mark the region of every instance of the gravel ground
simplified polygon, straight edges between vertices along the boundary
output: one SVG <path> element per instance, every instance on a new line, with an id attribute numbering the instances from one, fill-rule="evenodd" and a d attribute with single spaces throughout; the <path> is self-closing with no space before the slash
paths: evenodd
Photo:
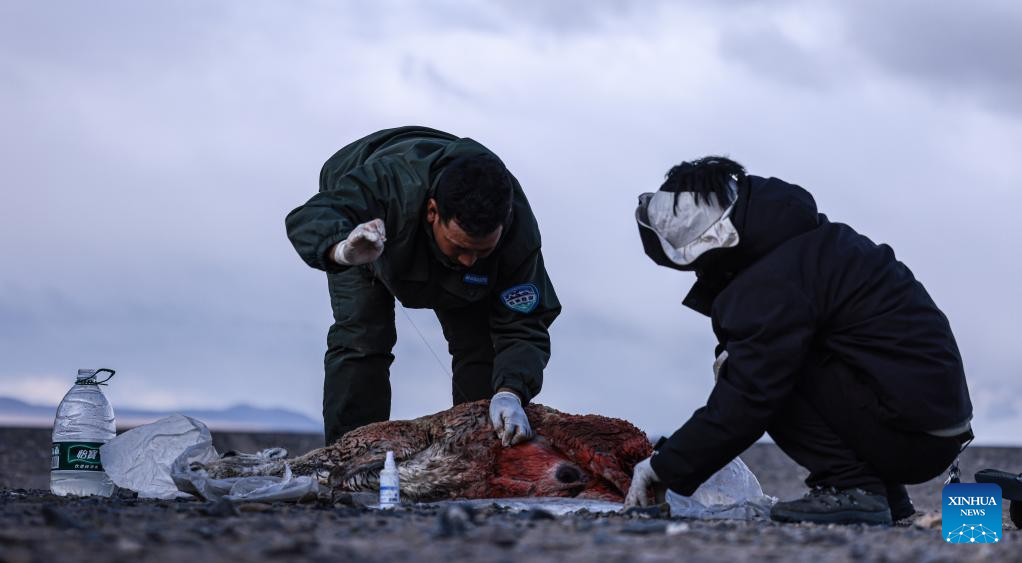
<path id="1" fill-rule="evenodd" d="M 469 560 L 523 563 L 533 561 L 728 561 L 765 560 L 790 561 L 910 560 L 943 561 L 1022 560 L 1022 534 L 1005 519 L 1003 542 L 991 545 L 950 545 L 941 541 L 939 529 L 910 524 L 891 527 L 780 525 L 767 522 L 716 522 L 672 520 L 652 514 L 613 515 L 579 514 L 555 517 L 546 512 L 512 513 L 494 507 L 473 511 L 458 507 L 408 507 L 392 511 L 369 510 L 348 497 L 305 505 L 219 504 L 196 501 L 149 501 L 129 497 L 69 499 L 48 494 L 48 430 L 0 428 L 0 562 L 77 561 L 83 558 L 116 561 L 182 561 L 347 560 L 388 562 Z M 766 493 L 785 498 L 801 495 L 804 473 L 771 445 L 755 445 L 742 457 L 759 477 Z M 269 446 L 286 446 L 294 456 L 320 444 L 319 436 L 286 434 L 214 434 L 218 450 L 252 451 Z M 1022 470 L 1022 450 L 1009 448 L 971 448 L 963 458 L 963 473 L 970 482 L 973 471 L 986 467 Z M 924 518 L 939 509 L 941 483 L 937 480 L 909 489 Z"/>

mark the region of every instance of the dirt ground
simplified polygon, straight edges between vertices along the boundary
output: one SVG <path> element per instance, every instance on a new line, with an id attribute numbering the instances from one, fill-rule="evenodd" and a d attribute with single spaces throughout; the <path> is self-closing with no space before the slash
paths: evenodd
<path id="1" fill-rule="evenodd" d="M 393 511 L 377 511 L 344 502 L 322 502 L 303 505 L 220 504 L 197 501 L 144 501 L 122 494 L 109 499 L 56 497 L 48 493 L 49 430 L 37 429 L 0 429 L 0 563 L 96 560 L 123 561 L 373 561 L 386 562 L 467 560 L 522 563 L 536 561 L 807 561 L 939 561 L 1022 560 L 1022 534 L 1005 518 L 1003 541 L 987 545 L 950 545 L 941 541 L 940 530 L 905 523 L 893 527 L 781 525 L 768 522 L 682 521 L 642 514 L 624 515 L 579 514 L 555 517 L 546 512 L 512 513 L 494 507 L 475 511 L 460 508 L 406 507 Z M 804 472 L 771 445 L 756 445 L 742 456 L 769 494 L 785 499 L 801 495 Z M 284 446 L 295 456 L 321 444 L 315 435 L 214 433 L 217 450 L 255 451 L 269 446 Z M 1022 448 L 970 448 L 961 460 L 966 482 L 976 470 L 988 467 L 1022 471 Z M 940 509 L 940 480 L 909 488 L 923 516 Z"/>

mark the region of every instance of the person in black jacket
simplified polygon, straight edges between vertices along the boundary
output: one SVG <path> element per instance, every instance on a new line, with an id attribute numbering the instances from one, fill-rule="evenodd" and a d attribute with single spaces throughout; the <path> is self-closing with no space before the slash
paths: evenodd
<path id="1" fill-rule="evenodd" d="M 809 470 L 809 493 L 802 499 L 776 504 L 770 516 L 777 521 L 887 524 L 915 513 L 904 486 L 934 478 L 950 465 L 971 438 L 972 409 L 960 354 L 948 321 L 921 284 L 886 244 L 878 245 L 846 225 L 829 221 L 806 190 L 778 179 L 747 175 L 741 165 L 724 157 L 707 157 L 671 168 L 659 192 L 641 195 L 636 215 L 645 252 L 659 265 L 696 273 L 697 280 L 683 304 L 709 317 L 718 342 L 714 367 L 716 382 L 705 404 L 649 458 L 636 466 L 626 505 L 645 505 L 649 489 L 662 494 L 667 488 L 686 496 L 766 432 L 789 457 Z"/>
<path id="2" fill-rule="evenodd" d="M 551 349 L 549 328 L 562 309 L 543 261 L 540 229 L 520 183 L 493 152 L 474 140 L 418 125 L 381 130 L 348 144 L 328 159 L 321 170 L 319 192 L 287 215 L 285 223 L 289 240 L 307 265 L 325 271 L 334 321 L 327 335 L 323 407 L 325 439 L 328 446 L 353 428 L 389 419 L 392 394 L 389 375 L 396 340 L 395 299 L 408 308 L 434 309 L 452 354 L 452 404 L 489 399 L 492 424 L 504 447 L 528 440 L 534 435 L 523 407 L 540 392 Z"/>

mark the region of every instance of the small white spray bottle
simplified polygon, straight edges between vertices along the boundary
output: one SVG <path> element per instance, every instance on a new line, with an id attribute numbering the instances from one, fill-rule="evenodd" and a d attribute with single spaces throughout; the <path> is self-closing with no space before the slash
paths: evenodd
<path id="1" fill-rule="evenodd" d="M 394 508 L 400 504 L 400 492 L 399 477 L 393 451 L 387 451 L 384 466 L 379 475 L 380 491 L 380 508 L 385 509 Z"/>

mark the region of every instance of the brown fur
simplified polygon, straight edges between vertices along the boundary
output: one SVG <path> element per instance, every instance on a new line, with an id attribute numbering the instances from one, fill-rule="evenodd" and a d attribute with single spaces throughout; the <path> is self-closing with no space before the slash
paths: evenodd
<path id="1" fill-rule="evenodd" d="M 536 496 L 577 497 L 621 501 L 629 486 L 631 473 L 635 464 L 651 454 L 651 446 L 645 434 L 627 421 L 595 415 L 571 415 L 534 403 L 525 408 L 536 437 L 530 442 L 509 448 L 502 447 L 493 430 L 489 418 L 489 401 L 485 400 L 460 405 L 438 413 L 407 421 L 391 421 L 371 424 L 349 432 L 333 444 L 293 459 L 251 464 L 225 458 L 208 466 L 210 475 L 217 478 L 257 474 L 282 474 L 285 460 L 296 475 L 316 475 L 338 491 L 378 491 L 378 477 L 387 450 L 394 451 L 399 467 L 402 496 L 411 500 L 467 499 Z"/>

